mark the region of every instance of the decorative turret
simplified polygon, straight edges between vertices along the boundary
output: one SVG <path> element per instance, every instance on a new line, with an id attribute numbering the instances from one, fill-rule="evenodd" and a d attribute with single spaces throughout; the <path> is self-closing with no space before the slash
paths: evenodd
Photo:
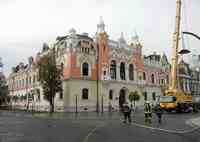
<path id="1" fill-rule="evenodd" d="M 121 35 L 119 39 L 118 40 L 120 44 L 126 44 L 126 40 L 124 39 L 124 35 L 122 31 L 121 34 Z"/>
<path id="2" fill-rule="evenodd" d="M 141 46 L 139 39 L 139 37 L 137 33 L 136 32 L 135 30 L 135 34 L 131 39 L 131 46 L 135 45 L 136 46 Z"/>
<path id="3" fill-rule="evenodd" d="M 102 16 L 100 18 L 99 24 L 97 24 L 97 34 L 101 33 L 105 33 L 105 26 Z"/>
<path id="4" fill-rule="evenodd" d="M 44 52 L 48 50 L 49 49 L 49 45 L 47 43 L 43 43 L 42 50 L 42 52 Z"/>
<path id="5" fill-rule="evenodd" d="M 75 35 L 76 34 L 76 30 L 73 28 L 72 27 L 69 31 L 70 36 L 71 35 Z"/>

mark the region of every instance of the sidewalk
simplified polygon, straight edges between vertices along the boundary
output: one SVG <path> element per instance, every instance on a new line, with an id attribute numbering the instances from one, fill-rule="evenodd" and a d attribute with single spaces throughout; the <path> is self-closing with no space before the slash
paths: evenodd
<path id="1" fill-rule="evenodd" d="M 198 118 L 194 118 L 190 120 L 191 123 L 196 126 L 200 127 L 200 117 L 196 117 Z"/>

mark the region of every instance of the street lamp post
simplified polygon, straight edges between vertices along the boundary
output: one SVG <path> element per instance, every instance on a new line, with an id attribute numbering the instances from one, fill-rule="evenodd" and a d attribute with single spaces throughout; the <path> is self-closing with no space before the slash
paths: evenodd
<path id="1" fill-rule="evenodd" d="M 102 115 L 104 112 L 104 102 L 103 98 L 104 100 L 103 95 L 102 93 L 101 100 L 101 107 L 102 105 L 101 111 Z"/>
<path id="2" fill-rule="evenodd" d="M 75 112 L 77 115 L 78 111 L 77 107 L 78 103 L 78 97 L 76 93 L 75 100 Z"/>
<path id="3" fill-rule="evenodd" d="M 97 92 L 96 105 L 96 112 L 99 113 L 99 47 L 97 43 L 97 47 L 96 60 L 96 69 L 97 67 L 96 75 L 97 79 L 96 77 L 97 82 L 96 80 L 97 85 L 96 83 L 97 87 Z"/>
<path id="4" fill-rule="evenodd" d="M 29 102 L 28 98 L 29 100 L 28 89 L 28 70 L 26 70 L 26 102 L 27 100 L 26 106 L 27 112 L 29 108 Z"/>

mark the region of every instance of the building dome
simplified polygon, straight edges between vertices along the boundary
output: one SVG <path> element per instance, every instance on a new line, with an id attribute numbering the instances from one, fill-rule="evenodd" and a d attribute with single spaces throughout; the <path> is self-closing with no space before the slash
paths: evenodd
<path id="1" fill-rule="evenodd" d="M 76 34 L 76 30 L 73 28 L 72 28 L 69 30 L 69 34 L 72 35 Z"/>

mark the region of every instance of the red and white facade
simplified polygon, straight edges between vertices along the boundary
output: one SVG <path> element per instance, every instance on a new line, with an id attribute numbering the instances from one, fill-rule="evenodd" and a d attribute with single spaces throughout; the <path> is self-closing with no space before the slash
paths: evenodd
<path id="1" fill-rule="evenodd" d="M 134 36 L 129 44 L 125 40 L 122 33 L 118 41 L 111 40 L 105 30 L 104 22 L 101 19 L 100 22 L 97 26 L 97 31 L 94 38 L 89 37 L 87 33 L 77 34 L 75 30 L 71 29 L 67 35 L 62 37 L 58 37 L 53 45 L 56 47 L 57 64 L 63 66 L 63 93 L 56 95 L 55 102 L 56 110 L 67 111 L 95 111 L 97 108 L 107 110 L 111 105 L 113 109 L 119 109 L 119 107 L 124 101 L 128 101 L 128 94 L 133 91 L 138 91 L 141 96 L 140 100 L 137 104 L 143 106 L 145 99 L 155 102 L 156 101 L 156 97 L 162 94 L 162 85 L 166 85 L 168 81 L 169 72 L 169 64 L 166 57 L 154 54 L 149 56 L 142 56 L 142 47 L 137 36 Z M 30 102 L 29 102 L 33 109 L 43 110 L 48 109 L 48 104 L 42 94 L 42 89 L 37 79 L 37 68 L 33 65 L 37 63 L 37 59 L 48 51 L 48 46 L 44 45 L 43 52 L 37 54 L 36 59 L 30 58 L 29 60 L 29 64 L 26 66 L 21 63 L 18 67 L 17 71 L 11 73 L 8 79 L 9 89 L 11 96 L 25 96 L 28 92 L 32 92 L 34 99 Z M 21 101 L 19 99 L 13 103 L 20 105 L 21 106 L 27 106 L 28 98 Z"/>

